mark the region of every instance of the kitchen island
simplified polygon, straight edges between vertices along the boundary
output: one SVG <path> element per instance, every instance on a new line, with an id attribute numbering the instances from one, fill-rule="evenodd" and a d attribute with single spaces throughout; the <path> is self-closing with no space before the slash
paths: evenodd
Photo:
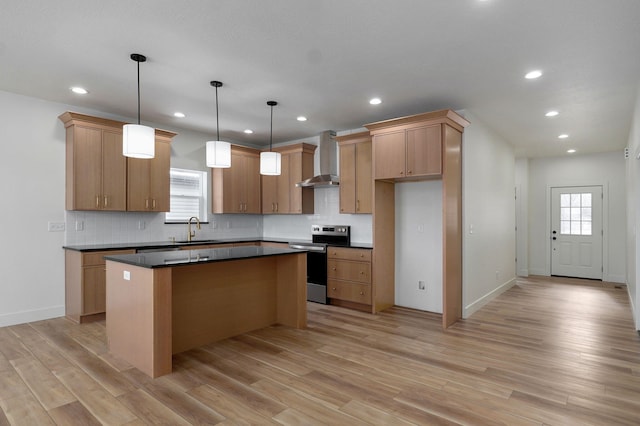
<path id="1" fill-rule="evenodd" d="M 306 328 L 306 252 L 282 248 L 248 246 L 199 250 L 174 251 L 106 256 L 106 323 L 108 343 L 111 352 L 153 378 L 172 372 L 172 354 L 183 351 L 274 324 L 300 328 Z"/>

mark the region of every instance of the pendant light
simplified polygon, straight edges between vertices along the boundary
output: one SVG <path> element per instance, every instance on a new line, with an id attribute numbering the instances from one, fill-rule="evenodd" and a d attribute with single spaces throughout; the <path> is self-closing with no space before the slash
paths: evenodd
<path id="1" fill-rule="evenodd" d="M 127 124 L 123 126 L 123 155 L 127 157 L 146 159 L 154 158 L 155 154 L 155 129 L 151 127 L 140 125 L 140 63 L 146 61 L 145 55 L 133 53 L 130 57 L 133 61 L 137 62 L 137 78 L 138 118 L 138 124 Z"/>
<path id="2" fill-rule="evenodd" d="M 273 107 L 277 105 L 277 101 L 268 101 L 267 103 L 271 108 L 271 120 L 270 139 L 269 152 L 261 152 L 260 157 L 260 174 L 265 175 L 281 175 L 281 153 L 277 152 L 272 152 L 272 144 L 273 122 Z"/>
<path id="3" fill-rule="evenodd" d="M 206 163 L 207 167 L 216 168 L 229 168 L 231 165 L 231 144 L 220 140 L 219 133 L 218 101 L 218 88 L 223 86 L 223 83 L 219 81 L 210 81 L 211 86 L 215 87 L 216 93 L 216 131 L 217 133 L 215 141 L 206 141 Z"/>

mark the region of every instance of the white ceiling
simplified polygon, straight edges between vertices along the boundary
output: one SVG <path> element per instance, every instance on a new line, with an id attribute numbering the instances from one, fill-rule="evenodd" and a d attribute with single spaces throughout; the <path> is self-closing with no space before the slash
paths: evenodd
<path id="1" fill-rule="evenodd" d="M 144 53 L 149 60 L 141 65 L 142 121 L 215 134 L 215 91 L 208 82 L 219 79 L 225 85 L 219 89 L 221 139 L 252 145 L 269 143 L 269 99 L 280 102 L 274 109 L 274 143 L 312 136 L 330 128 L 337 131 L 358 128 L 366 123 L 443 108 L 467 109 L 514 145 L 518 156 L 563 155 L 570 146 L 582 153 L 621 150 L 626 144 L 640 76 L 640 0 L 319 0 L 140 0 L 118 1 L 91 0 L 3 1 L 0 16 L 0 90 L 94 109 L 118 116 L 136 118 L 136 64 L 129 57 L 131 53 Z M 545 73 L 539 80 L 524 80 L 525 72 L 539 68 Z M 91 91 L 82 97 L 68 91 L 76 84 Z M 554 119 L 543 116 L 550 108 L 561 111 Z M 382 105 L 368 105 L 372 96 L 382 97 Z M 185 120 L 172 117 L 175 110 L 187 114 Z M 308 116 L 308 122 L 296 122 L 297 115 Z M 256 131 L 252 136 L 241 133 L 246 127 Z M 571 134 L 567 140 L 557 140 L 559 133 Z"/>

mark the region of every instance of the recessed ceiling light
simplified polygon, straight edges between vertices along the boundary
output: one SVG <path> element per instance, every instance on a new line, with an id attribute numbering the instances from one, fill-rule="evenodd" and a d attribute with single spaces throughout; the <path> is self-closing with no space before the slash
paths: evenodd
<path id="1" fill-rule="evenodd" d="M 382 103 L 380 102 L 382 102 L 380 98 L 373 98 L 368 102 L 372 105 L 377 105 Z"/>
<path id="2" fill-rule="evenodd" d="M 88 94 L 88 91 L 85 89 L 81 87 L 71 87 L 70 90 L 75 93 L 78 94 L 85 95 L 83 94 Z"/>
<path id="3" fill-rule="evenodd" d="M 554 117 L 560 114 L 558 113 L 560 112 L 553 110 L 552 111 L 548 111 L 545 115 L 547 117 Z"/>
<path id="4" fill-rule="evenodd" d="M 307 117 L 303 116 L 298 116 L 297 118 L 297 122 L 298 121 L 302 122 L 307 121 Z"/>
<path id="5" fill-rule="evenodd" d="M 542 71 L 538 70 L 535 70 L 528 72 L 525 76 L 526 79 L 536 79 L 542 76 Z"/>
<path id="6" fill-rule="evenodd" d="M 180 118 L 184 118 L 187 116 L 184 113 L 180 112 L 176 112 L 172 115 L 174 115 L 174 117 Z"/>
<path id="7" fill-rule="evenodd" d="M 246 134 L 252 134 L 253 132 L 253 130 L 249 129 L 245 129 L 244 132 Z"/>
<path id="8" fill-rule="evenodd" d="M 557 137 L 560 139 L 565 139 L 569 137 L 569 135 L 567 134 L 562 134 Z"/>
<path id="9" fill-rule="evenodd" d="M 567 153 L 574 153 L 577 151 L 574 149 L 571 149 L 567 150 Z"/>

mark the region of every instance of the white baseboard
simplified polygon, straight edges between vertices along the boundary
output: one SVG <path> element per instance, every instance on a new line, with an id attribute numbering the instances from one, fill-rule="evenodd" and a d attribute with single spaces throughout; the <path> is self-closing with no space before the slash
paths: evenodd
<path id="1" fill-rule="evenodd" d="M 501 285 L 489 293 L 480 298 L 472 303 L 466 306 L 463 311 L 463 318 L 469 318 L 472 314 L 476 312 L 488 303 L 493 299 L 501 294 L 513 286 L 517 282 L 515 277 Z"/>
<path id="2" fill-rule="evenodd" d="M 604 276 L 604 281 L 618 283 L 626 284 L 626 276 L 617 275 L 613 274 L 610 274 L 605 277 Z"/>
<path id="3" fill-rule="evenodd" d="M 529 272 L 531 275 L 542 276 L 549 276 L 549 271 L 545 270 L 547 269 L 541 269 L 531 268 L 530 267 Z"/>
<path id="4" fill-rule="evenodd" d="M 634 319 L 635 328 L 639 333 L 640 331 L 640 315 L 637 313 L 634 299 L 633 298 L 628 285 L 627 284 L 627 290 L 633 319 Z"/>
<path id="5" fill-rule="evenodd" d="M 60 317 L 65 315 L 65 309 L 64 304 L 60 306 L 58 306 L 41 309 L 4 314 L 0 315 L 0 327 L 1 327 L 25 323 Z"/>
<path id="6" fill-rule="evenodd" d="M 522 270 L 518 270 L 517 275 L 521 277 L 528 277 L 529 275 L 529 270 L 527 269 L 520 269 Z"/>

